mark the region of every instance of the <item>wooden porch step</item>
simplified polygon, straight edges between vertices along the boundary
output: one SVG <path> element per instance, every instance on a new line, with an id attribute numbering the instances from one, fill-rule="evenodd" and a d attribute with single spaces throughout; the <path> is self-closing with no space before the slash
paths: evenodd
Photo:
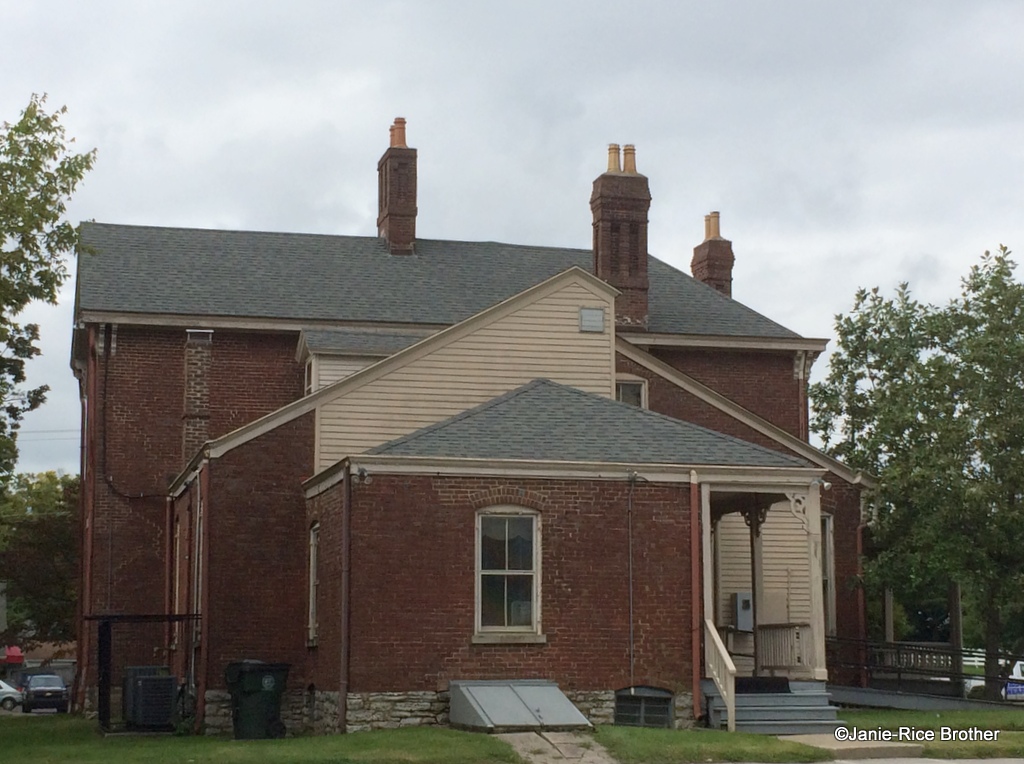
<path id="1" fill-rule="evenodd" d="M 790 682 L 788 692 L 769 693 L 763 692 L 737 694 L 735 698 L 736 730 L 744 732 L 778 735 L 813 734 L 831 734 L 841 723 L 837 717 L 837 708 L 829 704 L 830 697 L 822 682 L 795 682 Z M 713 682 L 706 680 L 701 684 L 705 698 L 709 727 L 724 728 L 726 724 L 725 704 Z"/>

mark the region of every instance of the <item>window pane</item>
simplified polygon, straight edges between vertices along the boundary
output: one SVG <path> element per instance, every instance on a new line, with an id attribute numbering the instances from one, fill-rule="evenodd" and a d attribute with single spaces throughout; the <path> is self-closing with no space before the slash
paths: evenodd
<path id="1" fill-rule="evenodd" d="M 616 387 L 617 395 L 617 399 L 622 402 L 638 407 L 642 407 L 642 383 L 617 383 Z"/>
<path id="2" fill-rule="evenodd" d="M 485 627 L 492 626 L 505 626 L 505 589 L 506 577 L 498 575 L 483 575 L 481 579 L 481 625 Z"/>
<path id="3" fill-rule="evenodd" d="M 507 584 L 508 610 L 508 626 L 531 626 L 533 622 L 532 593 L 533 576 L 506 576 Z"/>
<path id="4" fill-rule="evenodd" d="M 506 570 L 506 517 L 481 517 L 481 570 Z"/>
<path id="5" fill-rule="evenodd" d="M 533 570 L 533 517 L 517 517 L 508 519 L 508 570 Z"/>

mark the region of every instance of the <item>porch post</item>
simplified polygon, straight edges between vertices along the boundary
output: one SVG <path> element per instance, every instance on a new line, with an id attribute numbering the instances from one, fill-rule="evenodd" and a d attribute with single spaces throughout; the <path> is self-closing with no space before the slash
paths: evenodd
<path id="1" fill-rule="evenodd" d="M 703 575 L 703 604 L 704 618 L 710 618 L 712 622 L 717 624 L 718 616 L 714 594 L 714 589 L 716 585 L 713 564 L 711 537 L 712 524 L 711 517 L 711 492 L 709 484 L 705 483 L 701 485 L 701 515 L 702 537 Z"/>
<path id="2" fill-rule="evenodd" d="M 760 524 L 757 520 L 757 513 L 755 509 L 754 514 L 755 519 L 750 526 L 752 599 L 753 632 L 754 676 L 759 676 L 761 672 L 761 664 L 759 626 L 759 612 L 763 598 L 763 562 L 761 529 Z"/>
<path id="3" fill-rule="evenodd" d="M 827 669 L 825 663 L 825 633 L 822 567 L 820 496 L 820 486 L 816 484 L 812 486 L 804 501 L 804 508 L 808 546 L 808 560 L 810 569 L 811 621 L 812 658 L 811 663 L 814 679 L 823 681 L 827 679 Z"/>
<path id="4" fill-rule="evenodd" d="M 758 613 L 760 604 L 763 600 L 763 561 L 761 532 L 769 507 L 760 505 L 758 494 L 752 494 L 750 505 L 742 512 L 744 519 L 750 530 L 751 586 L 751 602 L 753 630 L 754 676 L 759 676 L 761 667 L 760 652 L 759 648 L 760 640 L 758 626 L 759 620 Z"/>

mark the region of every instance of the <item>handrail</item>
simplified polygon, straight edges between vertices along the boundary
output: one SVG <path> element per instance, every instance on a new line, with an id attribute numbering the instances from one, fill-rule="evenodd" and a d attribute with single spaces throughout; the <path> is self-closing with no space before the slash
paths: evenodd
<path id="1" fill-rule="evenodd" d="M 712 620 L 706 617 L 705 622 L 705 651 L 707 672 L 714 682 L 726 705 L 727 723 L 727 728 L 730 732 L 735 731 L 735 682 L 736 668 Z"/>

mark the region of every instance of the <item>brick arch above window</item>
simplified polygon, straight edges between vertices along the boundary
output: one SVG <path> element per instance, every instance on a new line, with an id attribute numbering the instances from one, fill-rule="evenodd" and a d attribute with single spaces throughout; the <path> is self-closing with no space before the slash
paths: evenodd
<path id="1" fill-rule="evenodd" d="M 470 504 L 475 511 L 497 505 L 514 505 L 542 512 L 547 508 L 548 500 L 544 494 L 516 486 L 503 485 L 494 487 L 473 493 L 469 497 Z"/>

